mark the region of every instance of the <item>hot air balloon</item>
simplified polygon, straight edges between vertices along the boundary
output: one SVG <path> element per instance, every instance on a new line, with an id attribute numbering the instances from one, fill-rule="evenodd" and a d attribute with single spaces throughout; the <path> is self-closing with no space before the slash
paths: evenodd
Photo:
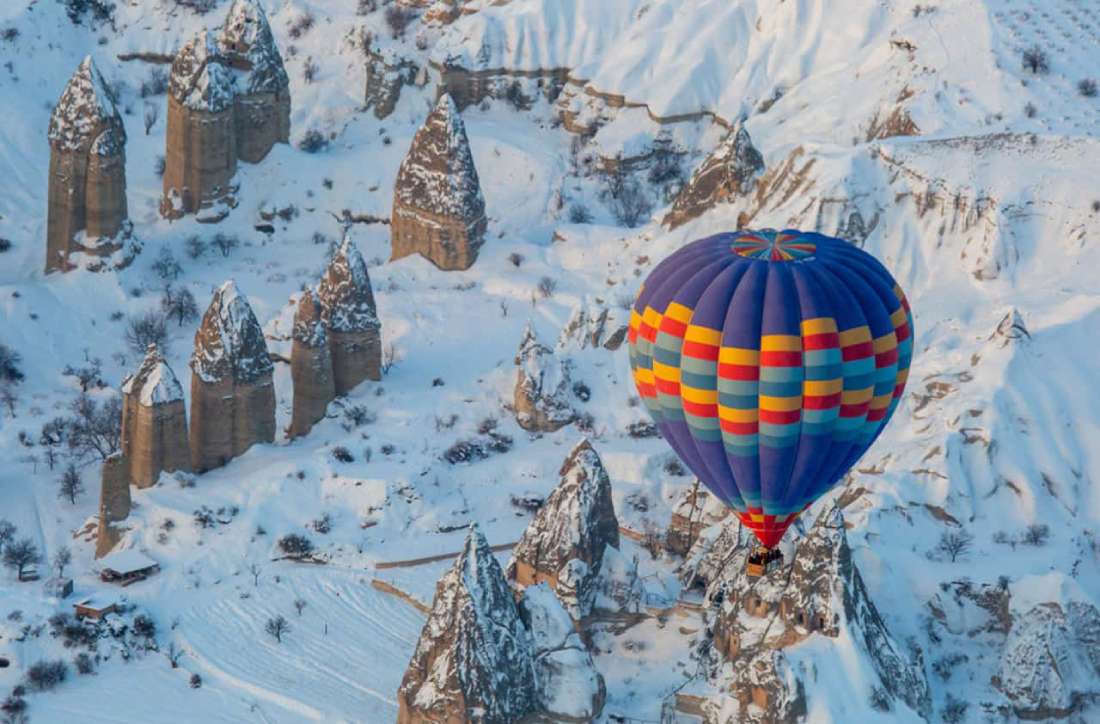
<path id="1" fill-rule="evenodd" d="M 912 316 L 904 293 L 880 261 L 846 241 L 816 233 L 769 229 L 718 234 L 689 243 L 658 264 L 648 276 L 633 306 L 628 334 L 630 362 L 637 390 L 666 441 L 690 469 L 754 533 L 760 544 L 749 558 L 749 574 L 761 575 L 782 560 L 776 545 L 800 513 L 833 487 L 874 442 L 896 409 L 907 379 L 913 348 Z"/>

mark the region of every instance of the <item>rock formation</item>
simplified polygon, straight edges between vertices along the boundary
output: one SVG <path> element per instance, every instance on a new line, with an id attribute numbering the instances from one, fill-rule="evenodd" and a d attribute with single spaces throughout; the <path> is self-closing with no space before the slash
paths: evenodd
<path id="1" fill-rule="evenodd" d="M 192 359 L 190 442 L 192 466 L 197 473 L 221 466 L 259 442 L 273 442 L 275 433 L 275 398 L 272 380 L 273 367 L 261 328 L 250 306 L 230 280 L 216 291 L 195 336 L 195 346 Z"/>
<path id="2" fill-rule="evenodd" d="M 541 712 L 556 722 L 589 722 L 600 716 L 606 697 L 606 690 L 603 678 L 596 669 L 592 658 L 570 616 L 546 584 L 526 587 L 519 603 L 520 614 L 531 635 L 533 660 L 538 690 L 539 705 Z"/>
<path id="3" fill-rule="evenodd" d="M 570 397 L 572 386 L 570 360 L 557 357 L 551 349 L 538 341 L 528 324 L 514 361 L 518 368 L 516 384 L 514 390 L 514 408 L 518 424 L 524 429 L 533 432 L 553 432 L 574 421 L 576 414 L 571 405 Z"/>
<path id="4" fill-rule="evenodd" d="M 711 556 L 723 558 L 722 570 L 708 588 L 707 596 L 712 606 L 714 650 L 731 666 L 720 670 L 721 681 L 714 682 L 719 688 L 731 692 L 743 708 L 753 704 L 768 713 L 764 721 L 789 721 L 805 711 L 802 683 L 787 666 L 782 650 L 817 634 L 836 639 L 842 632 L 865 654 L 887 698 L 902 701 L 926 720 L 931 713 L 931 698 L 919 648 L 905 653 L 893 639 L 867 593 L 861 575 L 853 563 L 840 510 L 834 507 L 823 512 L 805 538 L 798 542 L 789 568 L 756 581 L 747 577 L 743 567 L 751 545 L 744 544 L 739 548 L 714 545 Z M 728 518 L 725 527 L 735 528 Z"/>
<path id="5" fill-rule="evenodd" d="M 218 38 L 218 44 L 227 65 L 238 72 L 235 107 L 238 158 L 248 163 L 258 163 L 268 154 L 275 143 L 288 143 L 290 128 L 290 105 L 289 80 L 265 13 L 258 0 L 234 0 L 229 10 L 221 33 Z"/>
<path id="6" fill-rule="evenodd" d="M 400 167 L 395 185 L 391 229 L 393 261 L 418 252 L 442 270 L 467 270 L 475 261 L 486 231 L 485 204 L 462 118 L 449 95 L 444 94 L 414 137 L 408 153 Z"/>
<path id="7" fill-rule="evenodd" d="M 104 461 L 101 476 L 101 492 L 96 541 L 95 558 L 101 558 L 111 552 L 121 539 L 126 529 L 119 524 L 128 517 L 131 507 L 130 484 L 126 461 L 121 453 L 116 453 Z"/>
<path id="8" fill-rule="evenodd" d="M 262 160 L 276 143 L 289 141 L 290 98 L 288 77 L 264 11 L 257 0 L 233 0 L 221 32 L 202 31 L 182 47 L 173 61 L 169 84 L 164 193 L 160 211 L 167 219 L 200 212 L 200 221 L 218 221 L 235 202 L 233 180 L 239 159 L 253 164 Z"/>
<path id="9" fill-rule="evenodd" d="M 236 172 L 238 156 L 235 109 L 236 87 L 234 73 L 224 64 L 214 33 L 205 30 L 186 43 L 177 54 L 172 65 L 169 84 L 164 181 L 164 195 L 160 212 L 168 219 L 216 207 L 207 218 L 216 220 L 225 214 L 220 207 L 234 204 L 233 178 Z"/>
<path id="10" fill-rule="evenodd" d="M 508 577 L 520 586 L 527 586 L 544 581 L 561 593 L 564 599 L 577 602 L 574 607 L 581 618 L 590 611 L 596 592 L 596 584 L 607 547 L 619 548 L 619 531 L 611 496 L 610 480 L 598 455 L 587 440 L 582 440 L 565 460 L 560 471 L 561 481 L 539 510 L 515 546 L 507 570 Z"/>
<path id="11" fill-rule="evenodd" d="M 366 51 L 365 107 L 372 109 L 376 118 L 384 119 L 392 113 L 400 97 L 403 87 L 414 84 L 418 71 L 416 64 L 409 60 L 399 57 L 392 47 L 369 47 Z"/>
<path id="12" fill-rule="evenodd" d="M 291 375 L 293 386 L 293 409 L 289 437 L 295 437 L 307 434 L 314 424 L 324 417 L 328 403 L 334 399 L 335 392 L 332 357 L 327 334 L 322 319 L 322 311 L 311 291 L 306 290 L 298 301 L 292 332 Z"/>
<path id="13" fill-rule="evenodd" d="M 48 133 L 51 152 L 49 169 L 46 272 L 73 268 L 69 258 L 76 251 L 99 257 L 108 256 L 121 249 L 130 229 L 127 214 L 125 163 L 126 133 L 111 90 L 89 56 L 84 59 L 66 86 L 51 115 Z"/>
<path id="14" fill-rule="evenodd" d="M 367 266 L 348 234 L 344 238 L 319 284 L 318 297 L 331 350 L 335 391 L 337 395 L 347 394 L 364 380 L 381 380 L 381 351 L 380 322 L 378 318 Z"/>
<path id="15" fill-rule="evenodd" d="M 125 458 L 129 482 L 140 488 L 148 488 L 156 483 L 162 471 L 190 470 L 187 423 L 182 388 L 176 377 L 155 345 L 150 345 L 139 369 L 124 380 L 121 388 L 123 405 L 122 416 L 121 449 Z"/>
<path id="16" fill-rule="evenodd" d="M 704 529 L 721 522 L 728 514 L 729 509 L 696 480 L 690 488 L 685 489 L 673 509 L 671 520 L 666 536 L 666 548 L 681 555 L 687 555 Z"/>
<path id="17" fill-rule="evenodd" d="M 1092 701 L 1100 700 L 1100 611 L 1093 605 L 1081 602 L 1071 602 L 1064 605 L 1057 602 L 1044 602 L 1033 607 L 1016 618 L 1008 634 L 993 683 L 1006 697 L 1015 716 L 1024 720 L 1042 720 L 1063 719 L 1081 711 Z"/>
<path id="18" fill-rule="evenodd" d="M 674 200 L 671 210 L 662 222 L 673 229 L 701 215 L 716 204 L 726 202 L 750 192 L 757 178 L 764 170 L 763 157 L 752 144 L 751 138 L 743 126 L 739 126 L 729 134 L 693 173 L 691 178 Z"/>
<path id="19" fill-rule="evenodd" d="M 512 592 L 489 545 L 476 526 L 472 526 L 462 553 L 437 585 L 433 605 L 397 694 L 399 724 L 427 723 L 452 724 L 475 721 L 485 724 L 511 724 L 534 712 L 538 703 L 530 636 L 523 624 Z"/>

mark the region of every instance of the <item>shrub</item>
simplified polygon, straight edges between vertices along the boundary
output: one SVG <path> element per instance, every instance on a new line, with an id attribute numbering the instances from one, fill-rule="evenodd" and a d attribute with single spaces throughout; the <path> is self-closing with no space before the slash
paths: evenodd
<path id="1" fill-rule="evenodd" d="M 190 676 L 189 683 L 190 688 L 195 689 L 199 689 L 202 685 L 202 678 L 198 673 L 194 673 Z"/>
<path id="2" fill-rule="evenodd" d="M 312 521 L 311 526 L 316 533 L 327 534 L 331 531 L 332 522 L 330 514 L 324 513 L 321 517 Z"/>
<path id="3" fill-rule="evenodd" d="M 332 449 L 332 457 L 337 461 L 343 463 L 351 463 L 355 461 L 354 455 L 344 446 L 338 446 Z"/>
<path id="4" fill-rule="evenodd" d="M 185 242 L 185 246 L 188 256 L 192 259 L 197 259 L 205 254 L 207 247 L 206 242 L 197 235 L 191 235 Z"/>
<path id="5" fill-rule="evenodd" d="M 294 559 L 298 559 L 305 558 L 313 552 L 314 547 L 312 541 L 305 536 L 298 534 L 288 534 L 279 539 L 277 544 L 280 550 L 288 557 Z"/>
<path id="6" fill-rule="evenodd" d="M 298 144 L 298 148 L 303 151 L 309 153 L 316 153 L 326 148 L 329 144 L 327 137 L 319 131 L 315 129 L 310 129 L 304 133 Z"/>
<path id="7" fill-rule="evenodd" d="M 152 265 L 152 269 L 160 279 L 167 281 L 177 279 L 182 272 L 181 266 L 168 246 L 162 246 L 157 257 Z"/>
<path id="8" fill-rule="evenodd" d="M 959 724 L 965 720 L 968 704 L 965 700 L 954 697 L 952 694 L 948 693 L 946 699 L 945 705 L 941 715 L 942 719 L 945 724 Z"/>
<path id="9" fill-rule="evenodd" d="M 293 39 L 298 39 L 305 35 L 314 25 L 315 20 L 313 15 L 307 11 L 301 15 L 291 23 L 288 29 L 288 35 Z"/>
<path id="10" fill-rule="evenodd" d="M 392 38 L 396 39 L 402 37 L 405 33 L 408 26 L 414 18 L 414 13 L 404 8 L 397 5 L 389 5 L 385 12 L 385 21 L 391 32 Z"/>
<path id="11" fill-rule="evenodd" d="M 508 260 L 517 268 L 521 266 L 524 260 L 523 255 L 517 252 L 513 252 L 508 256 Z"/>
<path id="12" fill-rule="evenodd" d="M 1043 546 L 1049 537 L 1050 533 L 1049 525 L 1044 524 L 1034 524 L 1028 526 L 1024 533 L 1022 540 L 1026 544 L 1034 546 Z"/>
<path id="13" fill-rule="evenodd" d="M 26 679 L 28 686 L 35 690 L 42 691 L 53 689 L 67 678 L 68 670 L 67 665 L 61 660 L 53 661 L 40 661 L 29 667 L 26 673 Z"/>
<path id="14" fill-rule="evenodd" d="M 0 253 L 4 253 L 8 251 L 13 247 L 12 242 L 8 239 L 4 238 L 0 238 Z"/>
<path id="15" fill-rule="evenodd" d="M 1024 106 L 1024 113 L 1027 118 L 1035 118 L 1038 112 L 1037 107 L 1033 103 L 1029 102 Z"/>
<path id="16" fill-rule="evenodd" d="M 575 203 L 569 207 L 568 216 L 570 223 L 579 224 L 584 224 L 591 223 L 593 219 L 593 215 L 586 205 L 582 203 Z"/>
<path id="17" fill-rule="evenodd" d="M 573 382 L 572 391 L 575 396 L 583 402 L 588 402 L 591 397 L 591 389 L 582 381 Z"/>
<path id="18" fill-rule="evenodd" d="M 74 664 L 78 674 L 85 675 L 93 673 L 94 669 L 94 662 L 92 658 L 88 653 L 82 652 L 75 657 Z"/>
<path id="19" fill-rule="evenodd" d="M 539 281 L 537 287 L 540 294 L 543 298 L 548 298 L 552 297 L 557 287 L 557 281 L 549 276 L 544 276 Z"/>
<path id="20" fill-rule="evenodd" d="M 154 167 L 155 175 L 159 178 L 163 177 L 166 169 L 166 160 L 164 156 L 159 154 L 155 156 Z"/>
<path id="21" fill-rule="evenodd" d="M 311 83 L 315 80 L 316 76 L 319 71 L 319 66 L 311 59 L 313 58 L 308 56 L 303 65 L 303 80 L 307 83 Z"/>
<path id="22" fill-rule="evenodd" d="M 1042 75 L 1049 72 L 1049 60 L 1045 51 L 1038 44 L 1024 50 L 1022 54 L 1022 64 L 1024 69 L 1036 75 Z"/>
<path id="23" fill-rule="evenodd" d="M 25 377 L 19 368 L 22 359 L 21 354 L 15 350 L 3 344 L 0 344 L 0 381 L 7 382 L 19 382 Z"/>
<path id="24" fill-rule="evenodd" d="M 124 335 L 125 340 L 130 349 L 138 355 L 143 355 L 150 344 L 155 344 L 163 349 L 166 345 L 168 333 L 166 317 L 161 313 L 152 309 L 129 319 Z"/>
<path id="25" fill-rule="evenodd" d="M 25 712 L 27 708 L 26 702 L 21 695 L 14 692 L 0 703 L 0 711 L 6 715 L 6 721 L 17 722 L 25 722 Z M 22 687 L 17 687 L 17 689 L 22 689 Z"/>
<path id="26" fill-rule="evenodd" d="M 1088 98 L 1095 98 L 1098 94 L 1098 88 L 1097 81 L 1093 79 L 1083 79 L 1077 83 L 1077 89 L 1081 96 Z"/>
<path id="27" fill-rule="evenodd" d="M 215 234 L 212 240 L 212 245 L 220 251 L 223 257 L 228 257 L 231 251 L 240 246 L 240 241 L 238 237 L 234 235 L 228 235 L 220 232 Z"/>
<path id="28" fill-rule="evenodd" d="M 630 178 L 625 180 L 616 194 L 612 194 L 610 200 L 610 208 L 616 219 L 621 223 L 629 228 L 637 226 L 651 211 L 652 205 L 641 186 L 636 180 Z"/>
<path id="29" fill-rule="evenodd" d="M 131 628 L 132 632 L 137 636 L 150 639 L 154 638 L 157 630 L 155 622 L 152 618 L 144 614 L 140 614 L 134 617 Z"/>

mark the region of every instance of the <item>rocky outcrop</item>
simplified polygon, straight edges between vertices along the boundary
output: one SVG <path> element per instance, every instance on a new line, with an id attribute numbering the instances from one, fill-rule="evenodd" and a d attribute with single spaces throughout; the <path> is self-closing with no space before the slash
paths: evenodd
<path id="1" fill-rule="evenodd" d="M 82 252 L 95 257 L 107 257 L 122 249 L 130 230 L 126 195 L 125 154 L 126 133 L 113 93 L 89 56 L 85 58 L 69 81 L 51 115 L 48 133 L 50 147 L 47 228 L 46 272 L 73 269 L 72 254 Z"/>
<path id="2" fill-rule="evenodd" d="M 569 399 L 572 392 L 571 362 L 555 355 L 551 349 L 538 341 L 532 329 L 528 324 L 514 361 L 517 366 L 517 380 L 514 388 L 513 403 L 517 421 L 522 428 L 531 432 L 553 432 L 572 422 L 577 417 Z"/>
<path id="3" fill-rule="evenodd" d="M 221 32 L 202 31 L 182 47 L 174 59 L 169 82 L 164 187 L 161 212 L 167 219 L 198 212 L 200 221 L 218 221 L 235 202 L 233 180 L 239 159 L 253 164 L 262 160 L 276 143 L 287 143 L 290 129 L 290 101 L 288 77 L 264 11 L 257 0 L 233 0 Z"/>
<path id="4" fill-rule="evenodd" d="M 116 453 L 104 461 L 101 474 L 101 491 L 97 531 L 95 558 L 101 558 L 111 552 L 120 541 L 126 529 L 120 524 L 126 520 L 131 509 L 130 483 L 126 460 L 121 453 Z"/>
<path id="5" fill-rule="evenodd" d="M 290 128 L 290 103 L 289 80 L 263 7 L 257 0 L 234 0 L 228 12 L 221 32 L 218 37 L 218 45 L 227 65 L 237 72 L 237 93 L 235 99 L 235 108 L 238 158 L 248 163 L 258 163 L 267 155 L 275 143 L 288 143 Z"/>
<path id="6" fill-rule="evenodd" d="M 418 252 L 442 270 L 465 270 L 473 264 L 483 243 L 487 225 L 484 200 L 462 118 L 450 96 L 444 93 L 414 137 L 408 153 L 400 167 L 395 185 L 391 225 L 392 259 L 396 260 Z"/>
<path id="7" fill-rule="evenodd" d="M 399 724 L 427 723 L 452 724 L 474 721 L 490 724 L 511 724 L 534 712 L 538 704 L 530 635 L 524 626 L 512 592 L 489 545 L 476 526 L 471 526 L 463 551 L 447 574 L 439 581 L 431 610 L 397 694 Z"/>
<path id="8" fill-rule="evenodd" d="M 328 404 L 335 398 L 335 390 L 332 357 L 327 334 L 322 318 L 322 311 L 311 291 L 307 290 L 300 297 L 295 314 L 292 333 L 291 372 L 293 387 L 293 409 L 289 437 L 296 437 L 307 434 L 315 423 L 324 418 Z"/>
<path id="9" fill-rule="evenodd" d="M 364 380 L 381 380 L 381 324 L 378 318 L 367 266 L 349 234 L 345 236 L 342 243 L 333 257 L 319 285 L 318 297 L 331 351 L 335 392 L 338 396 L 347 394 Z"/>
<path id="10" fill-rule="evenodd" d="M 753 704 L 774 715 L 769 720 L 786 721 L 791 710 L 801 708 L 797 689 L 803 685 L 783 665 L 782 650 L 815 635 L 837 638 L 843 631 L 867 657 L 888 697 L 902 701 L 926 720 L 931 713 L 931 698 L 920 651 L 903 652 L 890 634 L 866 590 L 861 575 L 853 563 L 840 510 L 834 507 L 823 512 L 804 539 L 797 542 L 789 569 L 758 579 L 747 578 L 744 562 L 750 548 L 747 544 L 727 555 L 723 573 L 710 585 L 707 594 L 713 608 L 714 649 L 733 666 L 733 679 L 722 684 L 734 692 L 742 707 Z"/>
<path id="11" fill-rule="evenodd" d="M 1091 604 L 1079 602 L 1064 603 L 1046 602 L 1037 605 L 1016 618 L 1007 637 L 993 683 L 1005 695 L 1015 716 L 1025 720 L 1042 720 L 1063 719 L 1081 712 L 1090 704 L 1100 700 L 1100 611 Z"/>
<path id="12" fill-rule="evenodd" d="M 666 534 L 666 546 L 669 550 L 681 555 L 687 555 L 704 529 L 720 523 L 728 514 L 730 509 L 696 480 L 692 486 L 684 490 L 674 507 L 669 527 Z"/>
<path id="13" fill-rule="evenodd" d="M 124 379 L 121 389 L 123 405 L 122 414 L 121 450 L 125 458 L 130 483 L 140 488 L 147 488 L 155 485 L 162 471 L 191 470 L 187 424 L 182 388 L 175 375 L 155 345 L 150 345 L 142 363 L 136 372 Z"/>
<path id="14" fill-rule="evenodd" d="M 217 220 L 225 214 L 224 207 L 235 205 L 233 180 L 237 167 L 238 154 L 235 110 L 236 84 L 234 75 L 225 63 L 219 51 L 216 37 L 211 31 L 202 31 L 181 48 L 172 64 L 169 86 L 163 199 L 160 212 L 167 218 L 178 218 L 186 214 L 204 211 L 204 219 Z"/>
<path id="15" fill-rule="evenodd" d="M 751 138 L 743 126 L 739 126 L 730 133 L 695 171 L 691 178 L 674 200 L 671 210 L 663 220 L 664 224 L 673 229 L 699 216 L 714 206 L 749 194 L 752 190 L 756 180 L 764 170 L 763 157 L 752 144 Z"/>
<path id="16" fill-rule="evenodd" d="M 597 584 L 606 547 L 619 548 L 618 523 L 612 502 L 610 480 L 599 456 L 587 440 L 583 440 L 574 448 L 561 467 L 561 481 L 539 510 L 515 546 L 507 570 L 508 578 L 522 587 L 544 582 L 559 591 L 563 598 L 576 603 L 571 606 L 578 618 L 588 614 L 595 600 Z"/>
<path id="17" fill-rule="evenodd" d="M 366 58 L 365 107 L 372 110 L 376 118 L 383 119 L 391 114 L 400 98 L 403 87 L 414 84 L 418 73 L 418 66 L 413 62 L 397 55 L 393 48 L 368 47 L 365 52 Z"/>
<path id="18" fill-rule="evenodd" d="M 232 281 L 228 281 L 216 291 L 195 336 L 195 346 L 190 365 L 192 369 L 190 443 L 192 466 L 198 473 L 224 465 L 231 459 L 245 452 L 255 443 L 273 442 L 275 433 L 275 398 L 272 380 L 273 368 L 261 327 L 248 303 Z"/>
<path id="19" fill-rule="evenodd" d="M 541 712 L 556 722 L 590 722 L 600 715 L 606 699 L 606 688 L 603 678 L 596 669 L 591 654 L 576 629 L 573 620 L 547 585 L 541 583 L 525 588 L 519 603 L 520 614 L 531 635 L 533 660 L 538 691 L 538 701 Z"/>

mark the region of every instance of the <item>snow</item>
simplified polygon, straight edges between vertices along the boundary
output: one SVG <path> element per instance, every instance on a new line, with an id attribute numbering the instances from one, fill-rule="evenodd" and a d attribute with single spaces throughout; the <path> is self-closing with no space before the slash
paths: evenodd
<path id="1" fill-rule="evenodd" d="M 138 371 L 124 379 L 120 387 L 121 391 L 126 394 L 134 394 L 137 385 L 136 392 L 140 403 L 148 407 L 183 400 L 183 388 L 155 345 L 151 345 Z"/>
<path id="2" fill-rule="evenodd" d="M 169 91 L 175 99 L 187 108 L 212 113 L 220 113 L 232 107 L 236 96 L 235 75 L 223 63 L 215 34 L 210 31 L 204 31 L 194 37 L 179 50 L 173 63 L 169 86 Z"/>
<path id="3" fill-rule="evenodd" d="M 132 549 L 127 549 L 112 553 L 100 559 L 97 565 L 104 570 L 110 570 L 120 575 L 124 575 L 150 568 L 157 565 L 155 561 L 139 551 Z"/>
<path id="4" fill-rule="evenodd" d="M 230 375 L 236 382 L 247 383 L 259 380 L 273 369 L 262 331 L 254 313 L 246 298 L 240 293 L 234 280 L 230 279 L 223 283 L 217 290 L 203 319 L 191 360 L 191 369 L 205 382 L 216 382 Z"/>
<path id="5" fill-rule="evenodd" d="M 59 149 L 69 151 L 84 149 L 101 156 L 113 155 L 120 152 L 124 146 L 126 138 L 113 94 L 90 55 L 84 58 L 67 84 L 50 117 L 48 136 L 52 144 Z"/>

